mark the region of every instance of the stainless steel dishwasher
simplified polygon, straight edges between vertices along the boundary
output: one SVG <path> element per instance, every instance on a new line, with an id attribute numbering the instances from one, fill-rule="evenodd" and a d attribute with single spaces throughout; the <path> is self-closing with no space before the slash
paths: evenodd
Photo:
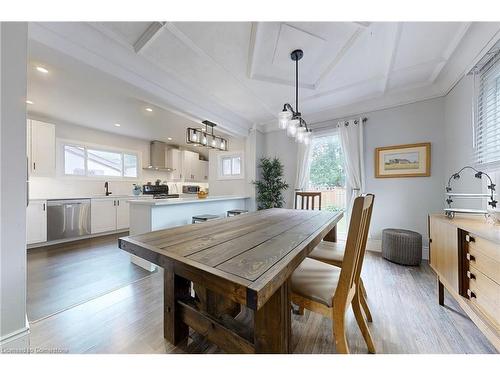
<path id="1" fill-rule="evenodd" d="M 49 241 L 72 238 L 77 238 L 91 233 L 90 199 L 73 199 L 69 200 L 47 200 L 47 240 Z"/>

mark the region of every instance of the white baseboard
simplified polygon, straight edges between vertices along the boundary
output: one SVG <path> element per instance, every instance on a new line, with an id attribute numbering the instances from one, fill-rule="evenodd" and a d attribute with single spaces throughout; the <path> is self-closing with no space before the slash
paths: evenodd
<path id="1" fill-rule="evenodd" d="M 369 238 L 367 242 L 367 244 L 366 248 L 368 251 L 381 252 L 382 250 L 382 241 L 378 239 L 375 239 Z M 426 260 L 430 259 L 429 258 L 429 247 L 427 246 L 423 246 L 422 249 L 422 258 Z"/>
<path id="2" fill-rule="evenodd" d="M 26 326 L 18 330 L 4 336 L 0 338 L 0 353 L 5 354 L 25 353 L 29 353 L 30 347 L 30 330 L 28 321 L 26 316 Z"/>

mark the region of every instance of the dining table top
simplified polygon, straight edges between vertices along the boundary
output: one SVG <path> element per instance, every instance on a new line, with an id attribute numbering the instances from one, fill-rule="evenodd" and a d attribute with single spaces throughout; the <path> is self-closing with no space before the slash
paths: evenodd
<path id="1" fill-rule="evenodd" d="M 119 238 L 120 248 L 162 267 L 168 264 L 172 265 L 175 273 L 207 287 L 255 310 L 259 309 L 270 297 L 290 276 L 293 271 L 310 252 L 337 224 L 343 216 L 342 212 L 302 210 L 273 208 L 206 222 L 159 230 L 143 234 Z"/>

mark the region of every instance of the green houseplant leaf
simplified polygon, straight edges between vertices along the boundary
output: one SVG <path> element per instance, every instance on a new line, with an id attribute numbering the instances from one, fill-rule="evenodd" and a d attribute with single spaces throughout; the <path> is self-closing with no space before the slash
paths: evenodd
<path id="1" fill-rule="evenodd" d="M 289 185 L 283 180 L 283 172 L 284 168 L 283 165 L 279 159 L 275 157 L 276 158 L 263 158 L 260 160 L 261 176 L 261 180 L 253 182 L 255 183 L 257 190 L 257 204 L 259 210 L 273 208 L 282 208 L 284 203 L 283 191 L 288 189 Z"/>

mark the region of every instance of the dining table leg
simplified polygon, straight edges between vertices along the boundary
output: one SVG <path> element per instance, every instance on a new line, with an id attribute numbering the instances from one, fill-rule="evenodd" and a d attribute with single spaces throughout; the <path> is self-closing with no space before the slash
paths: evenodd
<path id="1" fill-rule="evenodd" d="M 180 315 L 179 309 L 176 300 L 190 297 L 190 281 L 174 274 L 173 265 L 170 261 L 164 268 L 164 338 L 174 345 L 176 345 L 189 337 L 189 329 L 188 325 L 184 323 Z"/>
<path id="2" fill-rule="evenodd" d="M 323 240 L 325 241 L 332 242 L 337 242 L 337 225 L 335 225 L 327 234 L 324 238 Z"/>
<path id="3" fill-rule="evenodd" d="M 256 353 L 291 353 L 291 319 L 290 282 L 286 281 L 271 297 L 259 310 L 255 311 L 254 320 L 254 344 Z"/>

